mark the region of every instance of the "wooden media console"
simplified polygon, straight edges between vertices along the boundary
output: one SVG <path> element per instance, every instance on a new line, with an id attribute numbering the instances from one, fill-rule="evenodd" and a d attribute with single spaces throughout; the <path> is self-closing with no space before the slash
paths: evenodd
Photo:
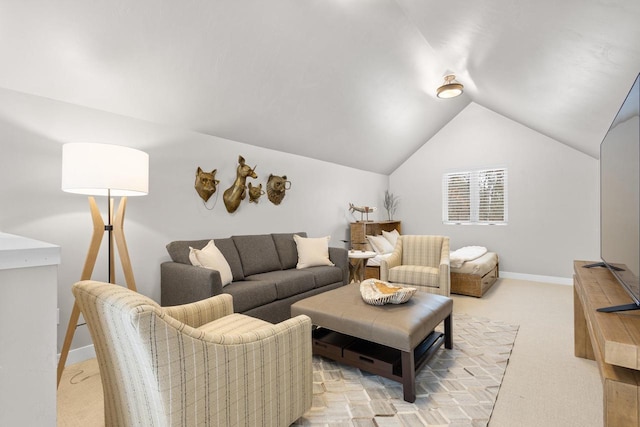
<path id="1" fill-rule="evenodd" d="M 605 268 L 583 268 L 594 262 L 574 261 L 574 324 L 575 356 L 595 360 L 598 365 L 603 385 L 604 426 L 611 427 L 615 426 L 640 427 L 640 311 L 631 311 L 611 313 L 596 312 L 600 308 L 629 303 L 631 299 L 612 274 Z"/>

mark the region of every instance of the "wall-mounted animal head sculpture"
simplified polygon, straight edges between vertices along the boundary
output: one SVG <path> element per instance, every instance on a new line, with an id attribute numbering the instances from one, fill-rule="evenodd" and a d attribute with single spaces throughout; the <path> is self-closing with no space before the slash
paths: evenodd
<path id="1" fill-rule="evenodd" d="M 239 206 L 242 200 L 244 200 L 246 196 L 246 177 L 257 178 L 257 174 L 255 172 L 257 165 L 252 168 L 245 163 L 245 159 L 241 156 L 239 156 L 238 161 L 239 164 L 237 168 L 236 178 L 232 186 L 225 190 L 223 197 L 226 209 L 230 213 L 235 212 Z"/>
<path id="2" fill-rule="evenodd" d="M 259 186 L 254 186 L 253 187 L 251 183 L 248 183 L 249 195 L 249 202 L 258 203 L 258 199 L 265 193 L 262 189 L 262 184 L 257 185 Z"/>
<path id="3" fill-rule="evenodd" d="M 206 203 L 209 199 L 216 191 L 219 180 L 215 179 L 216 169 L 210 172 L 204 172 L 199 166 L 196 173 L 195 185 L 194 186 L 197 192 Z"/>
<path id="4" fill-rule="evenodd" d="M 276 205 L 279 205 L 283 199 L 285 195 L 286 190 L 291 189 L 291 182 L 287 180 L 286 175 L 278 176 L 270 174 L 267 183 L 267 194 L 270 201 Z"/>

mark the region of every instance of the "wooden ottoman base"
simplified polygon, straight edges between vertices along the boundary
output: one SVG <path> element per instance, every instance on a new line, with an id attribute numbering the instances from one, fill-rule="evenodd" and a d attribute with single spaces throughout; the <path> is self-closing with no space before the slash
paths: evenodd
<path id="1" fill-rule="evenodd" d="M 367 372 L 400 382 L 403 386 L 404 401 L 414 402 L 416 398 L 416 374 L 429 360 L 444 343 L 447 350 L 452 348 L 451 314 L 444 321 L 444 333 L 435 331 L 431 332 L 412 352 L 406 352 L 372 342 L 353 337 L 323 328 L 314 329 L 312 349 L 313 353 L 330 359 L 343 364 L 349 365 Z"/>

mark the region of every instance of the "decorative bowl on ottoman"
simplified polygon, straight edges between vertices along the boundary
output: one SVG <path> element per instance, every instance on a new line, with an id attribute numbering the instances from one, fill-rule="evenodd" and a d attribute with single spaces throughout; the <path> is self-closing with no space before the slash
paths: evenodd
<path id="1" fill-rule="evenodd" d="M 416 291 L 416 288 L 410 287 L 404 287 L 392 284 L 375 279 L 368 279 L 361 282 L 360 287 L 360 292 L 364 301 L 370 305 L 399 304 L 407 302 L 413 295 Z"/>

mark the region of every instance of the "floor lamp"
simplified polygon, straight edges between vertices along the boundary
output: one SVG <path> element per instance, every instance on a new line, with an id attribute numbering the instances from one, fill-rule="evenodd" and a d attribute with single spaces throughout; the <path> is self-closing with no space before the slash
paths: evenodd
<path id="1" fill-rule="evenodd" d="M 127 147 L 115 145 L 90 143 L 69 143 L 63 145 L 62 156 L 62 190 L 66 192 L 89 195 L 89 204 L 93 227 L 93 233 L 80 280 L 87 280 L 91 278 L 105 230 L 108 234 L 108 281 L 115 284 L 114 238 L 124 274 L 127 287 L 135 291 L 136 287 L 125 239 L 123 227 L 127 196 L 139 196 L 148 194 L 148 155 L 141 151 Z M 57 376 L 57 384 L 59 385 L 80 314 L 80 310 L 75 301 L 58 363 Z M 94 196 L 107 196 L 107 221 L 105 225 Z M 114 205 L 112 197 L 121 197 L 117 212 L 113 213 Z"/>

